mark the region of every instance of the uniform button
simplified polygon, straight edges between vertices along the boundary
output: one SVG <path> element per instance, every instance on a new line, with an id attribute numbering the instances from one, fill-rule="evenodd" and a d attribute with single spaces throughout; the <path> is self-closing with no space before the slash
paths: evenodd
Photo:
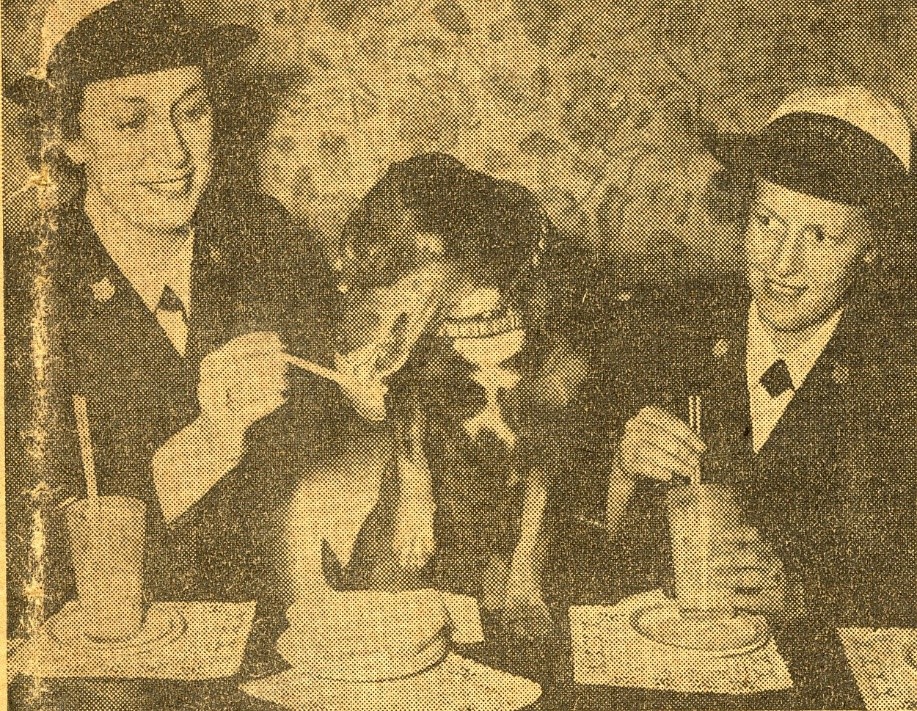
<path id="1" fill-rule="evenodd" d="M 109 278 L 107 276 L 89 286 L 96 301 L 103 303 L 108 302 L 115 294 L 115 287 Z"/>
<path id="2" fill-rule="evenodd" d="M 713 349 L 713 355 L 720 358 L 725 356 L 729 351 L 729 342 L 724 339 L 720 339 L 715 342 Z"/>

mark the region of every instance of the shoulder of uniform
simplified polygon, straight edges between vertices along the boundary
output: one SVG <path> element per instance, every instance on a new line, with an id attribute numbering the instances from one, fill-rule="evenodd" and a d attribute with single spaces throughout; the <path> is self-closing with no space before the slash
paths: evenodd
<path id="1" fill-rule="evenodd" d="M 246 209 L 246 214 L 254 220 L 265 221 L 292 223 L 293 219 L 284 205 L 277 199 L 261 191 L 253 190 L 244 192 L 240 197 L 240 202 Z"/>

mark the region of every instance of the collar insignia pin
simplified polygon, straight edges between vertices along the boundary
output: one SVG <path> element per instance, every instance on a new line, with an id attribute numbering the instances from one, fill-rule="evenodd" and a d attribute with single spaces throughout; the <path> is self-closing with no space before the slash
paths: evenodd
<path id="1" fill-rule="evenodd" d="M 832 377 L 835 384 L 844 384 L 848 382 L 850 374 L 849 369 L 842 365 L 835 365 L 835 366 L 832 372 Z"/>
<path id="2" fill-rule="evenodd" d="M 115 288 L 110 279 L 106 276 L 97 282 L 91 284 L 90 288 L 96 301 L 103 303 L 107 302 L 115 295 Z"/>
<path id="3" fill-rule="evenodd" d="M 222 258 L 222 251 L 215 247 L 211 247 L 209 250 L 210 257 L 212 262 L 217 263 L 221 262 Z"/>
<path id="4" fill-rule="evenodd" d="M 622 291 L 617 294 L 617 300 L 620 302 L 628 302 L 631 300 L 632 296 L 631 292 L 627 291 Z"/>
<path id="5" fill-rule="evenodd" d="M 730 344 L 726 339 L 720 339 L 715 342 L 713 347 L 712 352 L 715 357 L 720 358 L 724 357 L 729 351 Z"/>

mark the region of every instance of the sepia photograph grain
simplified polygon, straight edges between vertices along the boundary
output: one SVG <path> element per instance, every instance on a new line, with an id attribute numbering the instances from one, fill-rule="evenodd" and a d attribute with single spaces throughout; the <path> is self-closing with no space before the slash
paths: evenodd
<path id="1" fill-rule="evenodd" d="M 19 711 L 602 711 L 613 709 L 917 709 L 917 7 L 899 0 L 8 0 L 2 3 L 2 138 L 7 708 Z"/>

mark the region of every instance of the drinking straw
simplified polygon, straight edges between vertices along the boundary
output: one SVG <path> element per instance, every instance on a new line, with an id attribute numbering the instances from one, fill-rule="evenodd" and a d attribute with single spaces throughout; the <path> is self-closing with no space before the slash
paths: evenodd
<path id="1" fill-rule="evenodd" d="M 688 397 L 689 420 L 689 426 L 694 433 L 699 436 L 701 435 L 701 399 L 700 395 L 692 395 Z M 701 476 L 700 467 L 699 463 L 696 469 L 691 476 L 691 485 L 699 485 L 701 482 Z"/>
<path id="2" fill-rule="evenodd" d="M 86 481 L 87 496 L 91 504 L 98 505 L 98 489 L 94 463 L 94 458 L 85 398 L 81 395 L 73 395 L 73 403 L 83 468 Z"/>
<path id="3" fill-rule="evenodd" d="M 332 381 L 339 384 L 343 384 L 344 376 L 337 371 L 306 360 L 302 358 L 283 352 L 282 357 L 284 361 L 303 370 L 310 372 L 318 376 Z"/>

